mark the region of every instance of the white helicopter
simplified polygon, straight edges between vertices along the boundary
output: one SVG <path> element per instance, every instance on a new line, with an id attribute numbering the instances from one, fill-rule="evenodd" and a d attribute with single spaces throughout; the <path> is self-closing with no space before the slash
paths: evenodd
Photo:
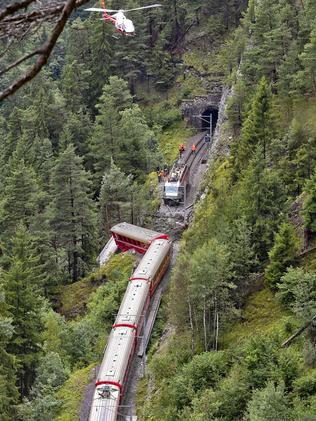
<path id="1" fill-rule="evenodd" d="M 135 34 L 135 30 L 133 22 L 129 19 L 126 18 L 125 13 L 127 12 L 146 9 L 159 7 L 163 6 L 161 4 L 157 4 L 125 10 L 121 9 L 120 10 L 106 9 L 105 6 L 105 0 L 101 0 L 101 4 L 102 8 L 89 8 L 84 10 L 91 12 L 99 12 L 103 13 L 103 20 L 112 22 L 117 30 L 121 33 L 128 36 L 132 36 Z M 108 13 L 114 13 L 113 15 L 109 15 Z"/>

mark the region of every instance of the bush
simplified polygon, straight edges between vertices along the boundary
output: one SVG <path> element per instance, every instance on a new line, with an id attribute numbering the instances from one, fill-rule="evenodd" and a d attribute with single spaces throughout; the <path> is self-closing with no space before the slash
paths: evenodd
<path id="1" fill-rule="evenodd" d="M 316 394 L 316 382 L 315 373 L 313 373 L 307 375 L 303 377 L 298 378 L 293 384 L 294 388 L 294 392 L 300 397 L 302 398 L 306 398 L 312 395 Z"/>
<path id="2" fill-rule="evenodd" d="M 294 227 L 289 223 L 285 222 L 281 224 L 279 231 L 276 235 L 273 247 L 272 248 L 269 253 L 270 262 L 266 269 L 265 275 L 269 286 L 273 288 L 276 286 L 288 266 L 293 263 L 298 249 L 298 241 L 296 237 Z"/>

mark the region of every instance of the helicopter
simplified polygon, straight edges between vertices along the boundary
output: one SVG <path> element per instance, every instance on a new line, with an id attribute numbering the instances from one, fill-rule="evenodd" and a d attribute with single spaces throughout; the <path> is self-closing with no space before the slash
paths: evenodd
<path id="1" fill-rule="evenodd" d="M 117 30 L 119 32 L 127 36 L 131 36 L 135 35 L 135 30 L 133 22 L 129 19 L 126 18 L 125 13 L 127 12 L 140 10 L 152 8 L 161 7 L 161 4 L 156 4 L 125 10 L 121 9 L 117 10 L 110 9 L 106 9 L 104 0 L 102 0 L 101 4 L 102 8 L 91 8 L 85 9 L 85 11 L 94 12 L 99 12 L 103 13 L 103 20 L 112 22 Z M 110 15 L 109 13 L 115 13 Z"/>

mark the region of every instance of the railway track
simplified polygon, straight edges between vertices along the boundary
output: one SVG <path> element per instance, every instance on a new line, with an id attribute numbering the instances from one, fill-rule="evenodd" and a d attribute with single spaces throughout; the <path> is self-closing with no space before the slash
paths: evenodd
<path id="1" fill-rule="evenodd" d="M 205 132 L 204 132 L 198 135 L 200 137 L 196 143 L 196 152 L 192 152 L 192 150 L 190 150 L 189 154 L 185 158 L 185 164 L 187 164 L 190 169 L 195 161 L 200 155 L 200 153 L 204 148 L 206 151 L 206 145 L 204 140 L 205 134 Z"/>
<path id="2" fill-rule="evenodd" d="M 132 420 L 136 420 L 135 407 L 135 399 L 137 383 L 140 378 L 144 375 L 146 364 L 146 350 L 157 313 L 163 292 L 167 285 L 171 270 L 170 267 L 164 278 L 159 285 L 149 307 L 144 328 L 139 337 L 142 338 L 131 362 L 129 378 L 124 396 L 123 402 L 119 405 L 118 418 L 119 421 Z M 197 165 L 202 155 L 203 150 L 206 146 L 204 140 L 204 133 L 201 133 L 191 138 L 187 146 L 187 152 L 183 157 L 185 162 L 192 171 L 192 185 L 194 179 L 193 174 L 193 170 Z M 80 420 L 87 420 L 88 411 L 82 411 L 80 418 Z M 178 247 L 175 247 L 172 260 L 171 267 L 172 267 L 177 253 Z M 91 386 L 87 398 L 91 401 L 93 397 L 93 390 Z M 185 205 L 177 208 L 176 211 L 185 213 L 186 209 Z M 192 153 L 191 146 L 194 142 L 196 146 L 196 151 Z M 114 383 L 106 380 L 107 383 Z M 168 206 L 169 212 L 172 210 Z M 122 325 L 117 324 L 117 328 Z"/>

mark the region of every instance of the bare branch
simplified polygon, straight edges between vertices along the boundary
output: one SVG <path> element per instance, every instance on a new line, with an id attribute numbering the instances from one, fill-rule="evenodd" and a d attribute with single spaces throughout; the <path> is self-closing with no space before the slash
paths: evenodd
<path id="1" fill-rule="evenodd" d="M 23 1 L 12 3 L 14 4 L 9 5 L 5 8 L 1 10 L 0 11 L 0 20 L 4 19 L 6 16 L 10 15 L 23 8 L 27 8 L 29 5 L 38 0 L 23 0 Z"/>
<path id="2" fill-rule="evenodd" d="M 6 68 L 4 70 L 0 71 L 0 76 L 1 76 L 6 73 L 13 68 L 19 65 L 23 62 L 38 54 L 41 54 L 41 50 L 36 50 L 26 55 L 25 55 L 11 64 Z"/>
<path id="3" fill-rule="evenodd" d="M 53 29 L 50 36 L 43 45 L 39 48 L 17 60 L 0 73 L 0 75 L 5 73 L 30 58 L 36 55 L 40 55 L 35 63 L 19 78 L 14 81 L 9 87 L 0 92 L 0 101 L 1 101 L 14 93 L 26 83 L 34 78 L 46 64 L 53 49 L 69 18 L 74 9 L 88 2 L 90 0 L 67 0 L 62 7 L 62 12 Z M 53 15 L 60 11 L 60 5 L 50 12 Z M 28 16 L 32 15 L 33 22 L 36 21 L 32 11 Z M 39 12 L 43 18 L 42 11 Z"/>
<path id="4" fill-rule="evenodd" d="M 294 339 L 300 335 L 315 321 L 316 321 L 316 315 L 314 316 L 313 316 L 311 320 L 310 320 L 306 323 L 292 335 L 285 341 L 282 343 L 281 347 L 287 347 Z"/>

